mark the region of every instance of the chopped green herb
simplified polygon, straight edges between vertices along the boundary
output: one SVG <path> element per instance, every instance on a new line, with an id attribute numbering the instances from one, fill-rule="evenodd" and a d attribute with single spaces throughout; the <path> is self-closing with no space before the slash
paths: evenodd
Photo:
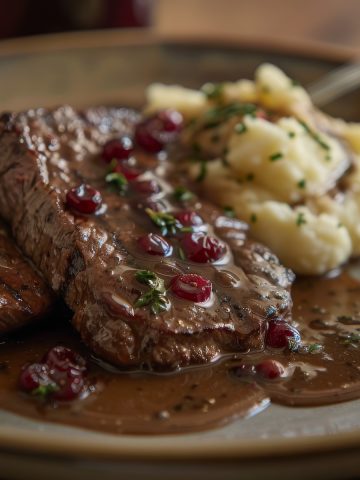
<path id="1" fill-rule="evenodd" d="M 142 294 L 136 301 L 134 305 L 136 308 L 140 308 L 144 306 L 149 306 L 152 313 L 154 314 L 158 314 L 162 311 L 167 310 L 169 306 L 169 302 L 165 294 L 166 290 L 165 288 L 164 281 L 153 272 L 145 270 L 139 270 L 135 273 L 135 277 L 139 282 L 144 284 L 150 287 L 150 290 Z"/>
<path id="2" fill-rule="evenodd" d="M 360 333 L 351 333 L 347 335 L 342 339 L 342 343 L 345 345 L 356 344 L 360 342 Z"/>
<path id="3" fill-rule="evenodd" d="M 254 173 L 248 173 L 246 176 L 246 180 L 249 181 L 253 181 L 255 177 Z"/>
<path id="4" fill-rule="evenodd" d="M 179 256 L 182 259 L 180 260 L 185 260 L 186 258 L 184 251 L 181 247 L 178 248 Z"/>
<path id="5" fill-rule="evenodd" d="M 314 343 L 315 344 L 310 344 L 306 346 L 307 348 L 307 352 L 311 354 L 315 354 L 320 353 L 323 349 L 323 345 Z"/>
<path id="6" fill-rule="evenodd" d="M 302 189 L 305 189 L 306 185 L 306 179 L 301 179 L 303 180 L 300 180 L 297 184 L 298 187 Z"/>
<path id="7" fill-rule="evenodd" d="M 269 157 L 270 161 L 274 162 L 275 161 L 279 160 L 283 158 L 283 153 L 279 152 L 275 152 L 277 153 L 274 153 Z"/>
<path id="8" fill-rule="evenodd" d="M 181 202 L 185 202 L 190 200 L 194 198 L 195 196 L 195 194 L 183 186 L 179 186 L 175 188 L 173 195 L 176 200 Z"/>
<path id="9" fill-rule="evenodd" d="M 199 173 L 195 180 L 198 182 L 200 182 L 204 180 L 206 176 L 207 172 L 207 163 L 205 160 L 201 160 L 203 161 L 200 161 L 200 166 Z"/>
<path id="10" fill-rule="evenodd" d="M 204 84 L 201 88 L 201 90 L 206 96 L 209 100 L 217 100 L 221 99 L 223 94 L 224 88 L 224 84 L 222 83 L 209 83 L 211 82 Z"/>
<path id="11" fill-rule="evenodd" d="M 166 236 L 167 235 L 176 235 L 177 232 L 191 232 L 193 231 L 192 227 L 183 227 L 180 223 L 172 214 L 165 212 L 157 212 L 149 208 L 146 208 L 145 211 L 156 226 L 160 228 L 162 235 Z"/>
<path id="12" fill-rule="evenodd" d="M 297 352 L 299 350 L 299 346 L 300 346 L 299 342 L 293 338 L 288 338 L 288 349 L 292 352 Z"/>
<path id="13" fill-rule="evenodd" d="M 331 161 L 332 157 L 331 159 L 331 155 L 326 155 L 325 158 L 326 161 Z"/>
<path id="14" fill-rule="evenodd" d="M 252 215 L 251 213 L 250 220 L 251 223 L 255 223 L 257 220 L 257 216 L 254 212 Z"/>
<path id="15" fill-rule="evenodd" d="M 300 226 L 307 223 L 305 217 L 304 213 L 303 212 L 299 212 L 296 219 L 296 225 Z"/>
<path id="16" fill-rule="evenodd" d="M 44 398 L 46 398 L 51 394 L 58 390 L 58 388 L 56 384 L 55 383 L 51 383 L 51 384 L 44 385 L 40 385 L 36 388 L 31 391 L 32 395 Z"/>
<path id="17" fill-rule="evenodd" d="M 339 222 L 337 226 L 339 228 L 340 228 L 344 227 L 343 223 Z"/>
<path id="18" fill-rule="evenodd" d="M 300 82 L 294 79 L 290 79 L 290 82 L 292 87 L 296 87 L 301 85 Z"/>
<path id="19" fill-rule="evenodd" d="M 225 106 L 221 106 L 210 109 L 205 113 L 203 129 L 213 128 L 226 121 L 234 116 L 239 115 L 237 116 L 253 115 L 256 113 L 257 107 L 256 105 L 248 103 L 240 103 L 236 102 Z"/>
<path id="20" fill-rule="evenodd" d="M 108 163 L 107 173 L 113 173 L 118 164 L 118 160 L 114 158 L 114 160 L 113 158 L 109 164 Z"/>
<path id="21" fill-rule="evenodd" d="M 225 215 L 230 218 L 234 218 L 235 216 L 235 212 L 233 207 L 229 206 L 225 206 L 223 207 L 224 213 Z"/>
<path id="22" fill-rule="evenodd" d="M 120 192 L 118 193 L 124 194 L 126 191 L 128 186 L 128 182 L 124 175 L 120 173 L 116 172 L 111 172 L 113 173 L 108 173 L 105 178 L 106 182 L 111 184 L 116 187 L 116 189 Z"/>
<path id="23" fill-rule="evenodd" d="M 243 123 L 237 123 L 234 128 L 235 132 L 238 134 L 242 134 L 246 132 L 247 130 L 247 128 L 245 124 Z"/>
<path id="24" fill-rule="evenodd" d="M 288 132 L 289 139 L 290 138 L 294 138 L 296 135 L 296 133 L 292 131 Z"/>
<path id="25" fill-rule="evenodd" d="M 301 120 L 297 120 L 304 129 L 313 139 L 315 141 L 319 144 L 320 147 L 327 151 L 331 150 L 330 149 L 330 146 L 323 140 L 322 139 L 319 134 L 312 130 L 307 124 L 307 123 Z"/>

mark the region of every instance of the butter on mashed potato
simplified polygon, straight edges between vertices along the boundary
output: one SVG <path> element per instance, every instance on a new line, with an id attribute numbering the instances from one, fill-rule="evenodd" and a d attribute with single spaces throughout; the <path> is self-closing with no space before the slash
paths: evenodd
<path id="1" fill-rule="evenodd" d="M 170 107 L 179 110 L 188 121 L 183 136 L 183 142 L 194 151 L 197 162 L 189 162 L 189 172 L 193 179 L 198 179 L 202 193 L 220 206 L 231 206 L 238 217 L 249 223 L 253 236 L 271 248 L 284 264 L 300 274 L 322 274 L 341 265 L 351 257 L 360 255 L 360 125 L 348 123 L 325 116 L 314 107 L 307 92 L 273 65 L 264 64 L 257 69 L 254 81 L 242 80 L 232 83 L 206 84 L 199 92 L 178 86 L 151 85 L 148 90 L 148 112 Z"/>

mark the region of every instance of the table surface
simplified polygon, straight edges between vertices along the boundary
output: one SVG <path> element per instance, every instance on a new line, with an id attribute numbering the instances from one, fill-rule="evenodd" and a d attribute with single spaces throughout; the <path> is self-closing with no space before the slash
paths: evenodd
<path id="1" fill-rule="evenodd" d="M 180 35 L 188 35 L 223 36 L 238 38 L 244 37 L 258 40 L 262 38 L 278 40 L 310 40 L 359 48 L 360 56 L 360 0 L 204 0 L 157 0 L 154 6 L 154 28 L 163 34 Z"/>

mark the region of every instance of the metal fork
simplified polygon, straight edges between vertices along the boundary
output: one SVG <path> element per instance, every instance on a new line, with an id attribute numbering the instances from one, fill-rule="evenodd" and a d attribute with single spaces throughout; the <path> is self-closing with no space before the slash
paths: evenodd
<path id="1" fill-rule="evenodd" d="M 308 90 L 313 101 L 318 107 L 322 107 L 334 100 L 360 87 L 360 60 L 357 60 L 356 62 L 342 66 L 333 70 L 317 81 L 308 86 Z"/>

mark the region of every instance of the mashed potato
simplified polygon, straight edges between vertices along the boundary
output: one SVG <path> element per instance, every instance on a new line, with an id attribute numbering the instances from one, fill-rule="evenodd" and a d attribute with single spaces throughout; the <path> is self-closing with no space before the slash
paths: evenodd
<path id="1" fill-rule="evenodd" d="M 201 91 L 188 90 L 181 87 L 151 86 L 148 92 L 148 110 L 152 111 L 161 108 L 176 108 L 190 120 L 183 136 L 184 143 L 200 152 L 201 166 L 206 159 L 206 174 L 199 184 L 203 194 L 221 206 L 231 206 L 239 217 L 249 223 L 253 236 L 267 245 L 276 253 L 284 264 L 301 274 L 322 274 L 341 265 L 351 257 L 360 255 L 360 126 L 329 118 L 315 109 L 306 91 L 273 65 L 263 64 L 256 72 L 254 81 L 246 80 L 218 85 L 207 84 Z M 198 176 L 199 164 L 190 163 L 189 173 L 194 179 Z"/>

